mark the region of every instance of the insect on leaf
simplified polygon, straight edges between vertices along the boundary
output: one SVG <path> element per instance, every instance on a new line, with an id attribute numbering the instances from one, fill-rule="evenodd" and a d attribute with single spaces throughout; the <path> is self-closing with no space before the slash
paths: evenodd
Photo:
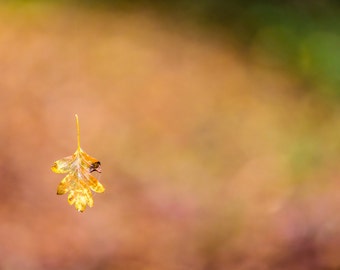
<path id="1" fill-rule="evenodd" d="M 80 133 L 78 115 L 75 115 L 76 119 L 78 148 L 72 156 L 68 156 L 56 161 L 51 168 L 54 173 L 67 173 L 60 183 L 57 189 L 57 194 L 62 195 L 68 192 L 68 201 L 70 205 L 74 205 L 78 211 L 83 212 L 88 204 L 91 208 L 93 205 L 92 191 L 99 193 L 103 193 L 105 189 L 103 186 L 91 173 L 95 171 L 101 173 L 101 165 L 99 161 L 86 153 L 80 146 Z"/>

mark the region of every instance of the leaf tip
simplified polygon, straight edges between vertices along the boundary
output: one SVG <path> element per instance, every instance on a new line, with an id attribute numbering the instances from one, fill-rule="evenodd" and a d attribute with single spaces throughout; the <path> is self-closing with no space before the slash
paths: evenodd
<path id="1" fill-rule="evenodd" d="M 58 167 L 56 163 L 54 163 L 52 167 L 51 166 L 51 170 L 55 173 L 58 173 Z"/>

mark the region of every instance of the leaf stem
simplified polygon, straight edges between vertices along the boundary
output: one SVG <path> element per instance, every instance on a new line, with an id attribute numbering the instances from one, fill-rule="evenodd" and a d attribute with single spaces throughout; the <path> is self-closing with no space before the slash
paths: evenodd
<path id="1" fill-rule="evenodd" d="M 78 150 L 80 150 L 80 130 L 78 116 L 79 115 L 75 114 L 76 120 L 77 134 L 77 140 L 78 146 Z"/>

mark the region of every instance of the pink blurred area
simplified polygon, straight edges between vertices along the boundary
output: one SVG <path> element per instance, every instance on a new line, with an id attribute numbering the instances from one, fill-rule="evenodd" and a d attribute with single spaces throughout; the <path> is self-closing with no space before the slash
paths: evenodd
<path id="1" fill-rule="evenodd" d="M 340 262 L 337 252 L 339 244 L 339 172 L 340 126 L 337 122 L 340 113 L 337 108 L 302 90 L 298 79 L 286 72 L 255 64 L 230 42 L 203 33 L 193 26 L 170 24 L 147 12 L 130 13 L 94 11 L 41 4 L 23 7 L 2 5 L 0 9 L 0 178 L 2 183 L 0 213 L 0 269 L 176 269 L 338 269 Z M 52 173 L 50 168 L 54 161 L 76 151 L 76 130 L 74 114 L 79 115 L 82 147 L 87 153 L 101 161 L 103 171 L 98 180 L 107 188 L 104 194 L 94 194 L 94 207 L 80 213 L 67 203 L 67 195 L 57 196 L 56 189 L 63 176 Z"/>

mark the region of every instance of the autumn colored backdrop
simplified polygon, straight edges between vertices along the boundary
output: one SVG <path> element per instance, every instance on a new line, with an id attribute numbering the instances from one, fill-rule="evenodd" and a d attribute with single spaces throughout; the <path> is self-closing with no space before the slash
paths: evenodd
<path id="1" fill-rule="evenodd" d="M 211 269 L 338 269 L 340 265 L 339 252 L 340 123 L 339 98 L 339 6 L 331 1 L 313 3 L 289 1 L 284 5 L 253 0 L 242 8 L 232 1 L 226 6 L 217 1 L 201 1 L 201 5 L 194 5 L 188 0 L 183 8 L 177 1 L 169 6 L 157 6 L 148 1 L 137 4 L 133 1 L 99 1 L 99 6 L 88 1 L 67 3 L 32 1 L 1 2 L 0 7 L 0 170 L 1 187 L 0 224 L 0 269 L 160 269 L 164 270 Z M 105 193 L 94 194 L 94 206 L 81 214 L 67 204 L 66 196 L 55 195 L 62 176 L 53 173 L 50 168 L 56 160 L 74 153 L 77 143 L 74 114 L 80 115 L 82 148 L 101 162 L 102 173 L 96 175 L 105 188 Z"/>

